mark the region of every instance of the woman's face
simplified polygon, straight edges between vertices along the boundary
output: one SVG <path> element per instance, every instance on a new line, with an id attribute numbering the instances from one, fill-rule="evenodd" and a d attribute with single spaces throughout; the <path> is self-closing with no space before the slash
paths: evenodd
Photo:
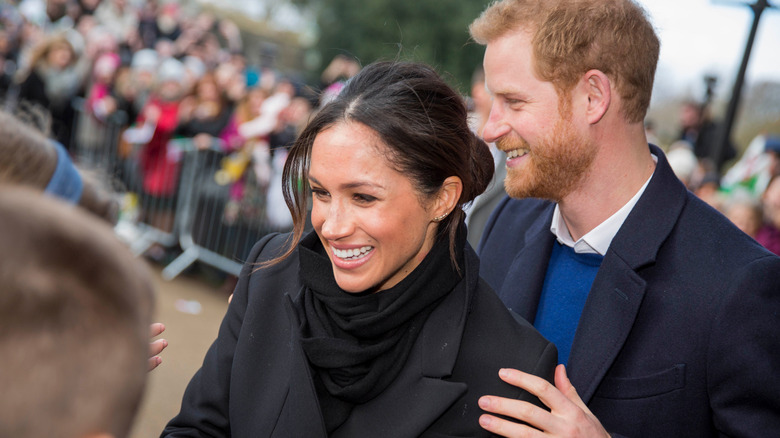
<path id="1" fill-rule="evenodd" d="M 391 167 L 384 154 L 387 148 L 372 129 L 355 122 L 343 122 L 320 132 L 313 143 L 309 176 L 313 201 L 311 218 L 313 226 L 330 258 L 336 282 L 346 292 L 380 291 L 392 287 L 408 275 L 422 261 L 433 245 L 437 224 L 432 220 L 435 200 L 421 201 L 422 197 L 414 187 L 411 180 Z"/>
<path id="2" fill-rule="evenodd" d="M 60 70 L 66 68 L 70 64 L 72 57 L 72 53 L 70 49 L 66 44 L 62 43 L 55 43 L 50 49 L 47 55 L 47 60 L 48 64 L 55 68 Z"/>

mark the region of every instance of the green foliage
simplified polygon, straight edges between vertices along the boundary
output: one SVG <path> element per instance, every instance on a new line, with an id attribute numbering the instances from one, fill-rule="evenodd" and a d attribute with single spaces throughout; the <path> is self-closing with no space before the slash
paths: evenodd
<path id="1" fill-rule="evenodd" d="M 471 75 L 477 66 L 481 65 L 484 48 L 470 40 L 468 26 L 488 4 L 488 0 L 296 0 L 299 5 L 316 8 L 320 38 L 317 46 L 325 64 L 336 55 L 340 53 L 354 56 L 363 66 L 377 60 L 404 60 L 424 62 L 433 66 L 454 86 L 466 94 L 470 85 Z"/>

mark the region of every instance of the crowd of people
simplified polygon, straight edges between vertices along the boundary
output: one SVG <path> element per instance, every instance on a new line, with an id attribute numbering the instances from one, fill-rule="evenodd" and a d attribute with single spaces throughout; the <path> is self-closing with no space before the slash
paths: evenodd
<path id="1" fill-rule="evenodd" d="M 16 113 L 41 115 L 38 125 L 66 148 L 76 161 L 88 161 L 84 157 L 105 154 L 120 162 L 107 165 L 127 190 L 171 208 L 180 190 L 181 154 L 171 150 L 170 139 L 186 138 L 199 149 L 213 148 L 253 166 L 232 167 L 219 182 L 231 185 L 230 198 L 225 208 L 226 222 L 235 221 L 243 200 L 261 192 L 265 196 L 273 171 L 279 171 L 284 160 L 284 148 L 290 145 L 318 103 L 318 96 L 292 75 L 284 75 L 269 65 L 248 65 L 239 28 L 231 21 L 193 7 L 184 7 L 177 2 L 112 0 L 94 1 L 50 0 L 23 0 L 1 4 L 0 23 L 0 93 L 6 109 Z M 143 219 L 162 230 L 171 231 L 173 218 L 169 211 L 157 208 Z M 282 201 L 268 219 L 279 228 L 292 226 Z M 334 77 L 322 86 L 345 79 L 338 68 Z"/>
<path id="2" fill-rule="evenodd" d="M 0 226 L 2 294 L 0 301 L 0 350 L 13 359 L 0 366 L 0 436 L 126 436 L 141 397 L 145 371 L 158 365 L 163 342 L 147 343 L 162 327 L 151 323 L 152 298 L 148 273 L 118 242 L 110 227 L 117 219 L 112 199 L 71 161 L 85 144 L 101 148 L 101 124 L 123 123 L 122 141 L 138 147 L 142 195 L 162 200 L 177 196 L 179 165 L 168 149 L 169 139 L 182 134 L 198 149 L 218 148 L 232 157 L 215 177 L 229 183 L 231 200 L 239 200 L 246 190 L 245 171 L 262 184 L 276 180 L 289 212 L 291 233 L 270 233 L 255 244 L 242 271 L 217 337 L 183 396 L 181 408 L 161 436 L 382 436 L 393 437 L 430 436 L 769 436 L 780 428 L 776 380 L 766 378 L 779 369 L 780 258 L 770 252 L 780 239 L 780 141 L 762 136 L 713 187 L 706 156 L 697 156 L 696 134 L 686 127 L 679 142 L 664 150 L 649 142 L 645 123 L 661 43 L 645 11 L 632 0 L 500 0 L 490 4 L 468 29 L 474 41 L 485 46 L 484 75 L 475 76 L 491 99 L 474 98 L 481 119 L 469 125 L 467 102 L 431 67 L 418 63 L 376 62 L 361 68 L 339 56 L 325 71 L 321 96 L 306 96 L 298 84 L 273 72 L 247 67 L 236 26 L 205 13 L 185 14 L 176 3 L 113 1 L 24 0 L 2 6 L 6 107 L 37 120 L 36 128 L 0 111 Z M 484 229 L 469 230 L 477 213 L 467 208 L 490 187 L 501 164 L 506 195 L 490 201 Z M 764 210 L 735 208 L 743 193 L 764 201 Z M 91 125 L 75 123 L 80 101 Z M 475 250 L 468 235 L 481 233 Z"/>
<path id="3" fill-rule="evenodd" d="M 665 148 L 671 166 L 675 173 L 690 191 L 729 218 L 737 227 L 774 253 L 780 255 L 780 201 L 775 193 L 780 185 L 780 135 L 761 133 L 748 146 L 741 155 L 737 156 L 734 146 L 727 142 L 727 152 L 720 151 L 718 161 L 711 158 L 719 140 L 717 124 L 711 122 L 700 104 L 690 101 L 681 106 L 680 123 L 681 127 L 679 137 Z"/>

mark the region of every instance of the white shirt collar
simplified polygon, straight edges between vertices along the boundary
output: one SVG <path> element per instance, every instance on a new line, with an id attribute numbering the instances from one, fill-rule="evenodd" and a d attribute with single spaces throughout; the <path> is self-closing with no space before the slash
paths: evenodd
<path id="1" fill-rule="evenodd" d="M 550 231 L 556 236 L 558 241 L 562 244 L 573 248 L 576 253 L 589 253 L 605 255 L 611 242 L 647 187 L 652 178 L 652 174 L 635 195 L 620 209 L 607 219 L 575 242 L 572 237 L 566 225 L 560 212 L 559 205 L 555 205 Z M 653 160 L 657 163 L 658 157 L 652 154 Z"/>

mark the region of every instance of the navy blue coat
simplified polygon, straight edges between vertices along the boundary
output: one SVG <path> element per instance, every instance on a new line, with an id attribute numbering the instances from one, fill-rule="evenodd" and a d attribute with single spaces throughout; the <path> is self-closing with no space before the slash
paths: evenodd
<path id="1" fill-rule="evenodd" d="M 611 243 L 588 296 L 575 336 L 568 365 L 569 376 L 578 393 L 610 433 L 634 437 L 779 436 L 780 428 L 780 260 L 732 225 L 727 219 L 689 192 L 673 173 L 662 151 L 653 145 L 650 150 L 658 157 L 658 164 L 649 185 Z M 554 238 L 549 229 L 555 204 L 540 200 L 515 200 L 507 198 L 500 203 L 486 227 L 480 247 L 481 274 L 508 307 L 533 323 Z"/>
<path id="2" fill-rule="evenodd" d="M 217 339 L 208 352 L 201 369 L 195 374 L 184 395 L 181 411 L 165 428 L 162 437 L 232 437 L 326 438 L 326 432 L 309 366 L 296 332 L 299 322 L 290 304 L 302 290 L 298 272 L 298 250 L 282 262 L 267 269 L 257 270 L 256 262 L 268 260 L 279 253 L 286 236 L 277 234 L 265 238 L 256 244 L 241 275 Z M 337 437 L 407 438 L 414 437 L 486 437 L 491 435 L 479 426 L 478 417 L 482 412 L 476 403 L 479 396 L 492 394 L 540 403 L 535 397 L 500 380 L 497 371 L 502 367 L 518 367 L 551 381 L 557 360 L 557 349 L 525 321 L 515 319 L 484 281 L 478 277 L 478 261 L 472 248 L 467 245 L 464 277 L 430 314 L 400 374 L 383 393 L 366 403 L 355 406 L 349 418 L 332 436 Z"/>

